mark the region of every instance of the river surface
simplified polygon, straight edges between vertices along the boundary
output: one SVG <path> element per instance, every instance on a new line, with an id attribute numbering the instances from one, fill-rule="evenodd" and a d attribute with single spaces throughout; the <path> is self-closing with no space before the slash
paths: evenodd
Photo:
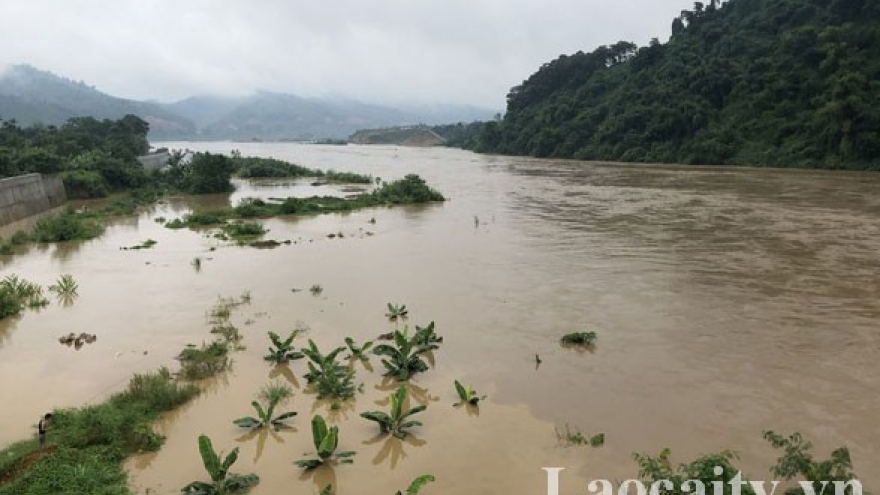
<path id="1" fill-rule="evenodd" d="M 636 478 L 635 451 L 655 455 L 668 446 L 675 464 L 729 448 L 739 453 L 746 478 L 768 481 L 777 454 L 762 437 L 762 431 L 800 432 L 815 443 L 815 454 L 824 460 L 835 447 L 848 446 L 866 490 L 880 486 L 880 419 L 880 174 L 624 165 L 485 156 L 447 149 L 248 143 L 166 143 L 171 147 L 276 157 L 311 167 L 368 173 L 389 180 L 416 172 L 449 198 L 446 203 L 427 206 L 372 209 L 345 214 L 264 220 L 271 239 L 296 241 L 271 250 L 232 246 L 195 231 L 166 229 L 154 219 L 179 217 L 191 208 L 235 203 L 248 196 L 276 197 L 310 193 L 307 185 L 278 181 L 263 185 L 239 182 L 236 194 L 197 198 L 171 198 L 139 216 L 116 221 L 99 240 L 31 249 L 3 261 L 2 270 L 48 285 L 64 272 L 79 281 L 79 298 L 68 308 L 57 304 L 0 323 L 0 394 L 4 409 L 0 444 L 32 435 L 37 418 L 49 409 L 95 402 L 124 387 L 132 373 L 177 365 L 173 358 L 185 344 L 211 340 L 206 314 L 219 298 L 250 292 L 253 301 L 232 313 L 248 349 L 235 354 L 233 371 L 206 385 L 205 393 L 158 424 L 167 441 L 158 453 L 134 458 L 127 465 L 137 493 L 176 493 L 189 481 L 206 479 L 196 446 L 199 433 L 209 434 L 218 450 L 242 449 L 235 472 L 260 474 L 262 481 L 253 494 L 314 493 L 329 482 L 342 494 L 385 494 L 404 489 L 416 475 L 431 473 L 438 479 L 422 493 L 546 494 L 545 467 L 563 467 L 561 494 L 586 493 L 589 480 Z M 379 360 L 372 358 L 373 373 L 355 364 L 363 391 L 347 406 L 335 411 L 302 391 L 305 362 L 277 370 L 264 361 L 268 330 L 285 333 L 298 326 L 324 350 L 350 336 L 360 343 L 396 327 L 384 317 L 388 301 L 407 304 L 410 325 L 434 322 L 445 340 L 430 371 L 412 379 L 413 402 L 430 405 L 406 441 L 377 437 L 378 428 L 357 414 L 386 407 L 393 384 L 383 380 Z M 252 413 L 249 404 L 259 389 L 275 378 L 299 387 L 284 408 L 299 411 L 289 432 L 248 436 L 230 420 Z M 354 464 L 304 474 L 291 463 L 312 450 L 309 419 L 319 411 L 341 427 L 340 449 L 357 451 Z M 455 408 L 454 379 L 469 383 L 488 397 L 478 409 Z M 586 434 L 605 433 L 604 447 L 561 445 L 556 432 L 566 428 Z M 596 331 L 599 344 L 587 351 L 560 347 L 559 337 L 573 331 Z M 98 341 L 77 351 L 56 341 L 67 332 L 97 333 Z M 150 238 L 159 242 L 150 250 L 120 250 Z M 325 289 L 316 297 L 308 292 L 314 283 Z M 200 271 L 190 262 L 202 258 Z"/>

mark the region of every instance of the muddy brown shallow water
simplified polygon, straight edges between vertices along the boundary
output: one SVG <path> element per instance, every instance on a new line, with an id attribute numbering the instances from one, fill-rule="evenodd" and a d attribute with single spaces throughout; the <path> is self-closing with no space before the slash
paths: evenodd
<path id="1" fill-rule="evenodd" d="M 179 216 L 195 206 L 228 204 L 247 196 L 284 196 L 309 189 L 282 183 L 243 186 L 231 196 L 172 199 L 141 216 L 116 222 L 100 240 L 32 249 L 5 262 L 2 270 L 48 285 L 61 273 L 72 273 L 80 284 L 78 300 L 70 307 L 52 306 L 0 324 L 0 393 L 5 407 L 0 440 L 4 444 L 31 434 L 37 417 L 48 409 L 94 402 L 123 387 L 132 373 L 176 364 L 172 358 L 186 343 L 210 340 L 205 314 L 219 297 L 251 292 L 252 302 L 233 314 L 248 348 L 235 355 L 234 371 L 208 385 L 207 392 L 160 423 L 167 440 L 160 452 L 129 461 L 132 486 L 140 493 L 176 493 L 189 481 L 205 478 L 195 442 L 205 432 L 219 449 L 242 448 L 235 472 L 257 472 L 263 480 L 253 493 L 313 493 L 330 481 L 340 493 L 391 494 L 421 473 L 438 477 L 423 493 L 546 493 L 544 466 L 563 467 L 561 494 L 585 493 L 589 479 L 628 479 L 638 474 L 632 452 L 658 453 L 668 446 L 676 463 L 728 448 L 738 452 L 747 478 L 766 480 L 778 454 L 761 438 L 762 430 L 799 431 L 814 442 L 819 458 L 841 445 L 848 445 L 865 488 L 878 487 L 880 344 L 880 203 L 878 174 L 610 165 L 481 156 L 455 150 L 282 144 L 170 143 L 182 147 L 278 157 L 313 167 L 370 173 L 389 179 L 416 172 L 451 199 L 444 204 L 266 221 L 272 239 L 297 241 L 268 251 L 228 246 L 196 232 L 166 230 L 153 219 Z M 358 417 L 358 412 L 384 408 L 393 385 L 382 381 L 378 359 L 371 374 L 358 365 L 357 381 L 365 386 L 351 406 L 334 412 L 303 391 L 304 362 L 293 363 L 292 374 L 263 362 L 269 329 L 281 333 L 300 325 L 324 349 L 352 335 L 359 343 L 395 327 L 384 318 L 386 302 L 403 302 L 410 308 L 409 325 L 434 321 L 445 342 L 435 356 L 435 368 L 413 380 L 414 401 L 430 404 L 414 437 L 401 441 L 377 438 L 375 425 Z M 293 431 L 249 437 L 230 420 L 251 413 L 249 402 L 269 380 L 293 380 L 297 392 L 286 408 L 298 411 Z M 317 411 L 331 415 L 341 430 L 340 449 L 358 451 L 354 463 L 304 476 L 292 463 L 311 450 L 308 419 Z M 560 446 L 554 430 L 569 425 L 587 434 L 605 432 L 603 448 Z M 455 408 L 454 378 L 468 382 L 488 398 L 478 411 Z M 572 331 L 596 331 L 600 339 L 593 353 L 560 348 L 559 336 Z M 67 332 L 96 333 L 98 341 L 77 351 L 56 342 Z M 123 251 L 149 238 L 159 241 L 151 250 Z M 317 298 L 305 290 L 315 283 L 325 288 Z M 196 256 L 203 259 L 199 272 L 190 263 Z"/>

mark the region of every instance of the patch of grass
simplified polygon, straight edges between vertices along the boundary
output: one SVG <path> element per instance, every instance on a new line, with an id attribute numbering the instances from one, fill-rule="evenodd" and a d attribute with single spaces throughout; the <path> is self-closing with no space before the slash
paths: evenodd
<path id="1" fill-rule="evenodd" d="M 557 428 L 556 431 L 557 440 L 561 443 L 568 446 L 578 446 L 589 445 L 595 448 L 604 445 L 605 437 L 605 433 L 600 433 L 590 436 L 585 436 L 581 431 L 577 430 L 572 431 L 568 425 L 566 425 L 564 431 Z"/>
<path id="2" fill-rule="evenodd" d="M 331 182 L 366 184 L 371 184 L 373 180 L 372 176 L 349 172 L 340 172 L 330 169 L 325 172 L 323 176 L 324 179 Z"/>
<path id="3" fill-rule="evenodd" d="M 222 230 L 229 238 L 236 240 L 250 240 L 264 235 L 267 231 L 261 224 L 253 222 L 231 222 L 223 225 Z"/>
<path id="4" fill-rule="evenodd" d="M 198 380 L 207 378 L 229 369 L 231 365 L 231 361 L 228 355 L 230 350 L 228 346 L 222 342 L 218 341 L 214 341 L 209 344 L 203 344 L 199 347 L 191 345 L 184 349 L 178 357 L 181 364 L 181 368 L 179 375 L 183 378 L 189 380 Z"/>
<path id="5" fill-rule="evenodd" d="M 304 198 L 289 197 L 278 203 L 269 203 L 255 199 L 246 200 L 236 207 L 188 214 L 181 219 L 176 219 L 168 222 L 164 225 L 169 228 L 218 226 L 231 219 L 262 218 L 283 215 L 300 215 L 351 211 L 363 208 L 444 201 L 443 195 L 431 188 L 418 175 L 410 174 L 399 180 L 389 183 L 384 183 L 372 192 L 360 194 L 350 199 L 331 196 L 315 196 Z"/>
<path id="6" fill-rule="evenodd" d="M 152 239 L 148 239 L 139 244 L 135 245 L 121 248 L 123 250 L 133 250 L 148 249 L 153 247 L 158 242 Z"/>
<path id="7" fill-rule="evenodd" d="M 158 371 L 134 376 L 126 389 L 102 403 L 81 408 L 54 411 L 48 435 L 48 446 L 40 452 L 34 440 L 20 442 L 0 452 L 0 495 L 80 493 L 112 495 L 128 494 L 127 476 L 121 465 L 126 456 L 138 452 L 157 449 L 163 438 L 153 431 L 150 425 L 161 413 L 172 409 L 188 401 L 198 393 L 198 387 L 176 381 L 168 370 L 163 368 Z"/>
<path id="8" fill-rule="evenodd" d="M 597 339 L 596 333 L 591 331 L 592 332 L 577 332 L 564 335 L 560 340 L 561 344 L 575 346 L 590 346 L 594 345 Z"/>

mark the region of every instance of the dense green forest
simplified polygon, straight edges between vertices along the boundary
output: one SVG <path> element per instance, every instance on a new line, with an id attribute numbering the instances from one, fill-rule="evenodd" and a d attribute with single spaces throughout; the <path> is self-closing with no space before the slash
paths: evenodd
<path id="1" fill-rule="evenodd" d="M 654 40 L 643 48 L 626 41 L 560 58 L 544 65 L 507 95 L 507 111 L 502 121 L 485 123 L 465 145 L 478 151 L 546 157 L 697 164 L 727 164 L 792 167 L 880 169 L 880 2 L 869 0 L 730 0 L 724 4 L 712 0 L 707 4 L 699 2 L 672 21 L 672 36 L 666 44 Z"/>
<path id="2" fill-rule="evenodd" d="M 185 166 L 174 167 L 166 173 L 148 172 L 135 158 L 149 151 L 148 139 L 149 124 L 137 116 L 128 115 L 118 120 L 100 120 L 90 117 L 75 117 L 58 127 L 37 125 L 21 127 L 14 121 L 0 122 L 0 178 L 29 173 L 58 174 L 63 180 L 69 198 L 91 198 L 104 197 L 114 192 L 142 189 L 150 189 L 155 193 L 162 190 L 173 190 L 198 194 L 232 191 L 230 179 L 236 165 L 229 157 L 200 152 Z M 180 153 L 173 158 L 180 159 Z"/>

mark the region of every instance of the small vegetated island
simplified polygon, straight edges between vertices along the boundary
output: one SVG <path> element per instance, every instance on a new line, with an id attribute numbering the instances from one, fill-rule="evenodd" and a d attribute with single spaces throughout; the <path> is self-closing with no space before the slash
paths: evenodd
<path id="1" fill-rule="evenodd" d="M 251 178 L 312 178 L 320 183 L 350 183 L 374 186 L 371 190 L 351 197 L 317 196 L 302 198 L 291 197 L 271 202 L 251 198 L 229 208 L 195 212 L 167 223 L 168 228 L 211 226 L 221 226 L 229 239 L 253 239 L 264 232 L 259 224 L 228 221 L 252 218 L 347 211 L 364 208 L 445 201 L 444 197 L 415 174 L 390 182 L 383 182 L 368 175 L 330 170 L 313 169 L 271 158 L 244 157 L 237 153 L 230 156 L 198 152 L 186 161 L 182 152 L 173 153 L 168 167 L 148 172 L 136 159 L 149 151 L 148 124 L 136 116 L 129 115 L 119 120 L 98 120 L 88 117 L 71 119 L 60 127 L 20 127 L 13 120 L 0 123 L 0 178 L 30 173 L 57 174 L 62 177 L 69 199 L 114 198 L 108 205 L 97 209 L 68 210 L 42 219 L 29 232 L 19 231 L 0 242 L 0 254 L 13 254 L 16 246 L 34 242 L 42 243 L 92 239 L 103 234 L 105 219 L 135 213 L 139 208 L 153 203 L 164 194 L 207 194 L 233 191 L 232 177 Z"/>

